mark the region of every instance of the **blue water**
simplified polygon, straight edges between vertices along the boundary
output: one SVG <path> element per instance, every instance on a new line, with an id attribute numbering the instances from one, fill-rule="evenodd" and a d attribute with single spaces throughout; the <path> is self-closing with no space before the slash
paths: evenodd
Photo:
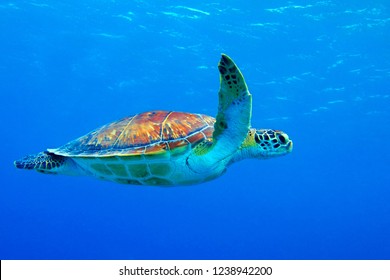
<path id="1" fill-rule="evenodd" d="M 390 259 L 390 11 L 387 1 L 250 1 L 59 1 L 0 1 L 0 116 L 1 122 L 0 259 Z M 59 146 L 101 125 L 135 113 L 158 109 L 194 112 L 216 115 L 219 81 L 217 65 L 221 52 L 230 55 L 243 71 L 253 97 L 252 127 L 282 129 L 294 140 L 294 152 L 287 156 L 266 161 L 248 160 L 233 164 L 222 177 L 204 184 L 187 187 L 162 188 L 121 185 L 85 177 L 52 176 L 15 169 L 12 161 L 28 154 Z"/>

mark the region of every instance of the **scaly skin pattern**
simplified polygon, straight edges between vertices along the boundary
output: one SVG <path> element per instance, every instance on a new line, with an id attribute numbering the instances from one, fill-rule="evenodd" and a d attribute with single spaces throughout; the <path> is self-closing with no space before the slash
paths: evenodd
<path id="1" fill-rule="evenodd" d="M 29 155 L 21 159 L 22 160 L 15 161 L 15 166 L 20 169 L 26 169 L 31 170 L 36 169 L 41 170 L 45 170 L 49 171 L 56 168 L 60 167 L 64 162 L 65 161 L 64 157 L 60 156 L 52 155 L 47 152 L 42 152 L 36 155 Z"/>

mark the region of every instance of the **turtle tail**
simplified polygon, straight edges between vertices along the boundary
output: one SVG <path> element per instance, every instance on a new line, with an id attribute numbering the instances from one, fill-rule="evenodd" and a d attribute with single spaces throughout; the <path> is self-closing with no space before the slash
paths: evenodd
<path id="1" fill-rule="evenodd" d="M 15 168 L 31 170 L 36 170 L 43 173 L 57 173 L 56 169 L 60 167 L 64 164 L 66 159 L 64 156 L 56 155 L 52 153 L 46 151 L 33 155 L 29 155 L 19 160 L 14 161 Z"/>

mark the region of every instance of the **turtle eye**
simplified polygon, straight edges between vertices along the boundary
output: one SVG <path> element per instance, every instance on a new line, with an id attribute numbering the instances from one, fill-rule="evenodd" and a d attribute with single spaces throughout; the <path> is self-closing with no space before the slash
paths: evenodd
<path id="1" fill-rule="evenodd" d="M 261 141 L 258 134 L 255 134 L 255 135 L 254 139 L 255 137 L 255 142 L 258 144 L 260 144 Z"/>
<path id="2" fill-rule="evenodd" d="M 279 140 L 282 144 L 286 144 L 286 140 L 284 136 L 280 134 L 278 136 Z"/>

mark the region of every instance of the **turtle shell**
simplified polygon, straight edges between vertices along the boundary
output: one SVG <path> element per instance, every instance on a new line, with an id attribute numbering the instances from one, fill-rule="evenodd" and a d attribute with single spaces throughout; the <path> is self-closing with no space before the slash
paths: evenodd
<path id="1" fill-rule="evenodd" d="M 49 149 L 48 151 L 59 155 L 75 157 L 100 157 L 119 156 L 142 155 L 152 155 L 174 153 L 182 151 L 186 151 L 199 143 L 207 140 L 211 141 L 213 132 L 215 119 L 209 116 L 204 115 L 179 112 L 161 111 L 151 111 L 124 118 L 120 120 L 101 127 L 87 134 L 56 149 Z"/>

